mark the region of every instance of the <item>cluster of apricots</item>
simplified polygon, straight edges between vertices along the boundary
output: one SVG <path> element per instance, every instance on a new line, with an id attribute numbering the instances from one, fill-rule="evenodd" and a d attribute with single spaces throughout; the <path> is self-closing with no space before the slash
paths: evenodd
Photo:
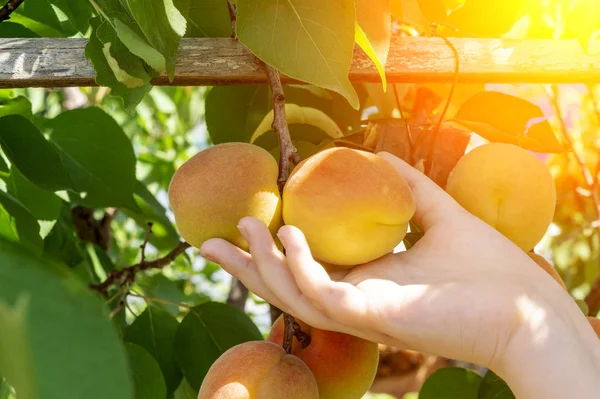
<path id="1" fill-rule="evenodd" d="M 169 199 L 180 234 L 193 246 L 200 247 L 207 239 L 219 237 L 247 251 L 248 244 L 237 228 L 239 220 L 249 215 L 263 221 L 274 235 L 283 224 L 294 225 L 303 231 L 315 259 L 333 267 L 351 267 L 377 259 L 393 251 L 405 237 L 416 207 L 409 184 L 389 163 L 372 153 L 343 147 L 329 148 L 309 157 L 295 167 L 280 194 L 277 184 L 278 164 L 270 153 L 256 145 L 244 143 L 227 143 L 214 146 L 198 153 L 177 170 L 169 188 Z M 291 355 L 282 350 L 283 322 L 280 317 L 274 324 L 267 340 L 241 344 L 226 351 L 211 367 L 203 382 L 197 399 L 249 399 L 253 398 L 302 399 L 359 399 L 368 391 L 376 375 L 379 355 L 377 343 L 341 333 L 316 329 L 297 320 L 311 341 L 306 347 L 295 339 Z M 526 252 L 564 287 L 564 283 L 551 265 L 532 251 L 542 238 L 553 219 L 556 203 L 556 191 L 550 171 L 536 156 L 516 145 L 492 143 L 474 149 L 461 158 L 448 178 L 446 190 L 465 209 L 494 227 Z"/>

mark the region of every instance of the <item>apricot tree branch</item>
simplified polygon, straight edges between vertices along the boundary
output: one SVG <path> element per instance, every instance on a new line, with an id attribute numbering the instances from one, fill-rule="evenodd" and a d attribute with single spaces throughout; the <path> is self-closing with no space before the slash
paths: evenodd
<path id="1" fill-rule="evenodd" d="M 25 1 L 23 0 L 9 0 L 6 5 L 1 8 L 0 11 L 0 22 L 2 22 L 10 19 L 10 15 Z"/>
<path id="2" fill-rule="evenodd" d="M 128 286 L 134 283 L 137 273 L 152 269 L 160 269 L 172 263 L 176 258 L 192 246 L 186 242 L 180 242 L 176 247 L 163 257 L 151 261 L 147 261 L 144 259 L 137 264 L 118 270 L 114 270 L 109 273 L 106 280 L 99 284 L 90 284 L 89 288 L 100 293 L 106 297 L 108 294 L 108 289 L 113 285 L 118 284 L 120 288 L 124 286 Z"/>
<path id="3" fill-rule="evenodd" d="M 600 197 L 598 191 L 594 189 L 595 184 L 595 180 L 590 171 L 586 166 L 582 158 L 576 151 L 561 112 L 558 85 L 552 84 L 549 96 L 558 119 L 560 126 L 561 132 L 567 144 L 569 149 L 573 154 L 576 162 L 587 186 L 586 188 L 591 191 L 591 198 L 594 204 L 595 215 L 596 221 L 600 221 Z M 589 315 L 596 315 L 600 309 L 600 276 L 593 285 L 585 300 L 589 309 Z M 600 238 L 600 224 L 597 224 L 596 231 Z M 599 268 L 600 266 L 600 258 L 599 260 Z"/>
<path id="4" fill-rule="evenodd" d="M 287 121 L 285 106 L 285 97 L 280 77 L 280 71 L 266 64 L 265 65 L 272 94 L 273 110 L 274 114 L 272 126 L 272 130 L 276 133 L 279 141 L 280 155 L 278 182 L 279 191 L 283 195 L 283 189 L 289 176 L 290 168 L 290 162 L 296 164 L 301 162 L 301 158 L 292 142 Z M 284 328 L 283 347 L 286 353 L 291 353 L 293 340 L 296 330 L 300 329 L 293 316 L 283 312 L 284 322 Z"/>
<path id="5" fill-rule="evenodd" d="M 274 116 L 272 125 L 272 129 L 277 135 L 279 141 L 280 151 L 280 155 L 278 185 L 281 193 L 289 176 L 290 162 L 296 164 L 302 161 L 301 158 L 292 142 L 287 121 L 285 106 L 285 97 L 280 77 L 280 74 L 278 70 L 266 64 L 265 65 L 272 94 L 272 99 Z"/>
<path id="6" fill-rule="evenodd" d="M 232 32 L 231 37 L 235 40 L 237 40 L 236 31 L 237 12 L 236 7 L 232 0 L 227 0 L 229 13 L 231 22 L 232 30 Z"/>
<path id="7" fill-rule="evenodd" d="M 280 150 L 279 172 L 277 184 L 281 194 L 289 176 L 290 170 L 290 162 L 297 164 L 303 160 L 301 158 L 292 142 L 287 121 L 285 105 L 285 97 L 279 71 L 271 66 L 264 63 L 272 96 L 273 116 L 272 130 L 277 134 Z M 283 312 L 284 322 L 284 328 L 283 347 L 286 353 L 291 353 L 293 340 L 294 336 L 301 333 L 301 328 L 292 316 Z M 235 6 L 231 0 L 228 0 L 228 4 L 233 33 L 235 39 L 235 32 L 237 13 Z"/>

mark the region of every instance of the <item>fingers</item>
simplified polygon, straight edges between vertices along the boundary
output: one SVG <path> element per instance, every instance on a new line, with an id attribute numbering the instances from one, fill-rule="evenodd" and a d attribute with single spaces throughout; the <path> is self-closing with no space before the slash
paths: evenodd
<path id="1" fill-rule="evenodd" d="M 456 203 L 452 197 L 425 175 L 399 158 L 387 152 L 381 152 L 376 154 L 388 162 L 406 179 L 410 186 L 416 203 L 416 212 L 413 219 L 422 229 L 427 230 L 437 224 L 445 224 L 463 212 L 463 209 Z"/>
<path id="2" fill-rule="evenodd" d="M 218 264 L 225 270 L 232 275 L 237 277 L 249 290 L 264 300 L 285 311 L 288 310 L 281 302 L 266 286 L 257 270 L 251 255 L 230 243 L 221 239 L 212 239 L 206 241 L 200 249 L 201 255 L 210 260 Z"/>
<path id="3" fill-rule="evenodd" d="M 321 310 L 330 317 L 341 323 L 355 326 L 367 321 L 365 316 L 367 309 L 367 302 L 363 293 L 356 287 L 348 283 L 332 281 L 324 268 L 313 259 L 305 238 L 299 229 L 292 226 L 284 226 L 280 230 L 278 235 L 286 249 L 286 257 L 296 283 L 303 294 L 308 297 L 313 306 Z"/>

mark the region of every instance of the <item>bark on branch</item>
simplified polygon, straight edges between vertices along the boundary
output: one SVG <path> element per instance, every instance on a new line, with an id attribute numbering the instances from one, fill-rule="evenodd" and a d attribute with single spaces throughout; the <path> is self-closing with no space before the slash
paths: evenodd
<path id="1" fill-rule="evenodd" d="M 296 164 L 302 161 L 301 158 L 292 142 L 287 121 L 285 105 L 285 97 L 280 77 L 279 71 L 271 66 L 265 64 L 270 88 L 271 88 L 274 117 L 272 125 L 272 129 L 277 135 L 279 141 L 280 151 L 280 155 L 278 185 L 281 193 L 285 184 L 289 176 L 290 166 L 290 162 Z"/>
<path id="2" fill-rule="evenodd" d="M 0 22 L 2 22 L 10 19 L 10 15 L 25 1 L 23 0 L 9 0 L 6 5 L 1 8 L 0 11 Z"/>
<path id="3" fill-rule="evenodd" d="M 91 289 L 100 293 L 106 297 L 108 294 L 108 289 L 113 285 L 118 284 L 120 288 L 124 286 L 132 284 L 135 280 L 137 273 L 147 270 L 154 269 L 160 269 L 172 263 L 176 258 L 192 246 L 186 242 L 180 242 L 176 247 L 163 257 L 150 261 L 143 259 L 137 264 L 118 270 L 114 270 L 109 273 L 106 280 L 99 284 L 90 284 Z"/>

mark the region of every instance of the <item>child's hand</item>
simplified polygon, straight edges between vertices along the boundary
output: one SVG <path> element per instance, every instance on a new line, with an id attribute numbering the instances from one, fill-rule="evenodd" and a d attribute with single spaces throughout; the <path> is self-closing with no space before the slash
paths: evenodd
<path id="1" fill-rule="evenodd" d="M 424 237 L 408 251 L 388 255 L 370 263 L 328 274 L 322 266 L 313 259 L 302 232 L 292 226 L 282 226 L 278 235 L 286 250 L 285 257 L 277 248 L 266 226 L 256 219 L 246 218 L 240 222 L 240 230 L 250 245 L 250 254 L 220 239 L 209 240 L 201 247 L 201 253 L 240 279 L 250 290 L 282 310 L 318 328 L 343 332 L 378 342 L 428 353 L 477 363 L 501 372 L 516 358 L 512 354 L 521 351 L 534 340 L 546 337 L 550 343 L 561 336 L 553 337 L 546 331 L 551 323 L 555 330 L 598 345 L 596 336 L 575 303 L 558 283 L 516 246 L 493 228 L 465 211 L 445 192 L 423 174 L 392 155 L 384 153 L 379 155 L 392 164 L 411 186 L 417 207 L 413 221 L 425 231 Z"/>

